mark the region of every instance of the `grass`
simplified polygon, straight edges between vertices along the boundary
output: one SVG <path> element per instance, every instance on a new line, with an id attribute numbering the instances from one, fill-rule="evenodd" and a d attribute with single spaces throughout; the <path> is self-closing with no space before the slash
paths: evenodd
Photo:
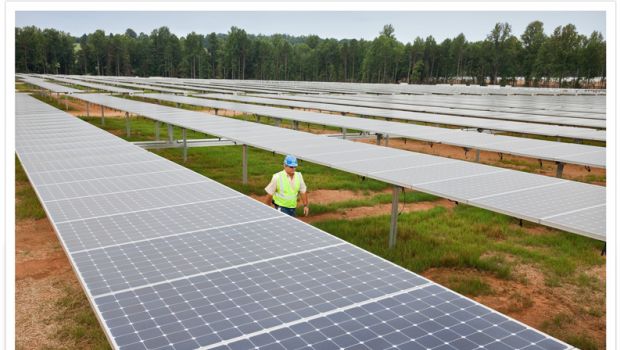
<path id="1" fill-rule="evenodd" d="M 543 235 L 531 235 L 518 226 L 513 218 L 481 209 L 460 204 L 451 211 L 439 206 L 427 211 L 403 214 L 399 216 L 398 243 L 394 249 L 388 249 L 389 216 L 378 216 L 345 221 L 341 220 L 330 220 L 316 223 L 316 226 L 363 248 L 388 259 L 415 272 L 421 272 L 434 267 L 473 269 L 490 273 L 501 279 L 515 279 L 513 268 L 516 264 L 505 257 L 513 257 L 519 263 L 538 266 L 549 279 L 555 279 L 559 282 L 573 282 L 576 267 L 586 268 L 604 264 L 604 258 L 600 256 L 600 242 L 581 236 L 550 229 L 548 233 Z"/>
<path id="2" fill-rule="evenodd" d="M 464 276 L 454 275 L 449 278 L 445 286 L 454 291 L 465 295 L 472 296 L 477 296 L 493 294 L 493 291 L 490 285 L 484 281 L 479 277 L 468 277 Z"/>
<path id="3" fill-rule="evenodd" d="M 566 342 L 582 350 L 597 350 L 598 347 L 594 339 L 585 334 L 576 334 L 566 330 L 567 327 L 574 323 L 572 317 L 563 313 L 561 313 L 542 323 L 541 329 L 545 332 L 560 339 L 562 339 Z"/>
<path id="4" fill-rule="evenodd" d="M 128 141 L 151 141 L 155 140 L 155 130 L 156 122 L 150 119 L 139 117 L 130 117 L 130 137 L 126 138 L 126 122 L 124 117 L 105 117 L 105 125 L 101 125 L 101 116 L 95 116 L 88 117 L 84 116 L 80 116 L 81 119 L 88 122 Z M 210 137 L 206 134 L 187 129 L 186 133 L 187 139 L 200 139 Z M 166 140 L 168 137 L 168 131 L 166 126 L 161 123 L 160 130 L 160 140 Z M 182 132 L 180 128 L 174 126 L 173 131 L 173 137 L 176 139 L 182 139 Z M 93 113 L 98 113 L 98 111 Z"/>
<path id="5" fill-rule="evenodd" d="M 17 157 L 15 157 L 15 169 L 16 191 L 16 205 L 15 210 L 16 220 L 34 219 L 35 220 L 45 218 L 46 214 L 34 190 L 30 184 L 27 176 Z"/>
<path id="6" fill-rule="evenodd" d="M 360 207 L 374 206 L 380 204 L 392 203 L 392 194 L 378 194 L 369 198 L 359 199 L 355 199 L 325 204 L 318 204 L 310 203 L 310 212 L 314 215 L 324 214 L 331 212 L 336 212 L 345 209 Z M 412 203 L 438 200 L 440 198 L 435 196 L 421 192 L 406 192 L 403 200 L 403 194 L 400 195 L 399 208 L 403 205 L 410 203 Z M 298 215 L 301 215 L 303 211 L 302 208 L 298 208 Z"/>
<path id="7" fill-rule="evenodd" d="M 111 349 L 107 339 L 101 328 L 97 319 L 88 301 L 81 290 L 66 284 L 63 287 L 63 295 L 56 303 L 58 314 L 55 321 L 62 325 L 56 334 L 57 338 L 72 348 L 95 349 Z"/>

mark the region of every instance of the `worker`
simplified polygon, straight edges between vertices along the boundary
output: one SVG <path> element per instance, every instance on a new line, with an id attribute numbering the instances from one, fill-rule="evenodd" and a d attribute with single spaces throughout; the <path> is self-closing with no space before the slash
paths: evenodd
<path id="1" fill-rule="evenodd" d="M 273 175 L 271 181 L 265 189 L 268 195 L 265 201 L 267 205 L 274 205 L 277 210 L 294 217 L 296 216 L 296 209 L 298 201 L 298 196 L 300 196 L 304 207 L 303 212 L 305 216 L 309 216 L 308 198 L 306 185 L 300 172 L 295 172 L 298 165 L 297 158 L 291 155 L 287 155 L 284 159 L 284 170 Z"/>

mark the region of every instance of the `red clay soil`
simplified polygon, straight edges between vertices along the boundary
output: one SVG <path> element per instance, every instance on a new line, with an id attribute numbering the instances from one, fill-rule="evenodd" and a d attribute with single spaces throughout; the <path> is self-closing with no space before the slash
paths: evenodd
<path id="1" fill-rule="evenodd" d="M 16 222 L 15 271 L 15 349 L 54 349 L 69 348 L 55 335 L 62 326 L 57 319 L 59 310 L 57 304 L 58 300 L 64 296 L 67 285 L 79 291 L 79 284 L 48 220 L 21 220 Z"/>

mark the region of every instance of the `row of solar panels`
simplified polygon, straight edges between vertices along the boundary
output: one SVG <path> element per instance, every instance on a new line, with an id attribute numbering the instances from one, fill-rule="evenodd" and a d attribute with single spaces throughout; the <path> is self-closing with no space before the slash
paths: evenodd
<path id="1" fill-rule="evenodd" d="M 162 122 L 228 139 L 243 144 L 282 154 L 292 154 L 309 161 L 399 186 L 437 195 L 449 199 L 517 217 L 530 221 L 580 234 L 605 241 L 605 187 L 597 186 L 452 159 L 321 136 L 304 132 L 253 123 L 197 112 L 98 94 L 79 94 L 78 98 L 88 102 L 135 114 Z"/>
<path id="2" fill-rule="evenodd" d="M 376 116 L 399 120 L 451 125 L 509 132 L 557 137 L 568 137 L 578 139 L 605 141 L 606 137 L 605 131 L 586 128 L 551 125 L 503 120 L 453 116 L 443 116 L 427 113 L 422 113 L 407 111 L 401 111 L 372 107 L 349 106 L 334 104 L 334 100 L 327 100 L 320 98 L 295 96 L 294 99 L 299 100 L 312 101 L 312 108 L 364 115 Z M 589 119 L 582 122 L 586 124 L 595 124 L 599 127 L 604 127 L 604 121 L 591 120 Z M 234 98 L 239 99 L 239 97 L 231 97 L 227 95 L 215 95 L 212 97 L 229 99 Z M 175 93 L 167 88 L 154 88 L 164 92 Z M 564 120 L 577 120 L 574 118 L 564 118 Z M 356 104 L 365 105 L 359 100 Z M 377 103 L 368 103 L 373 106 Z M 556 119 L 558 117 L 547 117 Z M 294 104 L 289 101 L 289 105 Z"/>
<path id="3" fill-rule="evenodd" d="M 223 110 L 228 110 L 293 121 L 332 126 L 381 134 L 393 137 L 401 137 L 468 148 L 522 156 L 551 161 L 605 168 L 605 148 L 580 144 L 564 143 L 526 138 L 471 132 L 455 129 L 440 128 L 406 123 L 391 122 L 344 116 L 338 117 L 322 113 L 278 108 L 260 105 L 163 94 L 135 94 L 138 96 L 146 98 Z M 280 100 L 271 100 L 229 95 L 231 96 L 217 96 L 229 100 L 237 100 L 274 105 L 278 104 Z"/>
<path id="4" fill-rule="evenodd" d="M 457 349 L 482 347 L 491 349 L 565 349 L 569 346 L 408 271 L 264 205 L 176 164 L 156 156 L 26 95 L 16 94 L 16 148 L 17 154 L 67 254 L 112 346 L 117 349 L 193 349 L 197 348 L 238 349 L 373 349 L 391 347 L 406 349 L 436 348 Z"/>

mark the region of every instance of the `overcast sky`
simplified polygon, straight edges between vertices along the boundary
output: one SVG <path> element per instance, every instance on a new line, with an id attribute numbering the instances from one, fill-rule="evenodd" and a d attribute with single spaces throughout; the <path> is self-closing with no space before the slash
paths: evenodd
<path id="1" fill-rule="evenodd" d="M 139 33 L 149 33 L 156 28 L 167 25 L 174 34 L 182 36 L 194 31 L 200 34 L 217 33 L 225 33 L 233 26 L 241 27 L 251 34 L 265 34 L 284 33 L 294 35 L 302 35 L 315 34 L 321 37 L 368 39 L 374 39 L 385 23 L 394 25 L 396 38 L 403 42 L 410 42 L 417 36 L 425 37 L 432 34 L 437 41 L 457 36 L 461 31 L 470 42 L 484 39 L 496 22 L 509 22 L 512 26 L 513 34 L 520 36 L 527 24 L 535 20 L 541 20 L 548 35 L 555 27 L 571 23 L 575 25 L 579 33 L 587 35 L 596 30 L 606 35 L 605 12 L 561 12 L 557 11 L 541 12 L 510 11 L 492 12 L 351 12 L 100 12 L 61 12 L 16 12 L 16 27 L 32 25 L 42 28 L 54 28 L 76 36 L 102 29 L 109 33 L 124 33 L 128 27 Z"/>

